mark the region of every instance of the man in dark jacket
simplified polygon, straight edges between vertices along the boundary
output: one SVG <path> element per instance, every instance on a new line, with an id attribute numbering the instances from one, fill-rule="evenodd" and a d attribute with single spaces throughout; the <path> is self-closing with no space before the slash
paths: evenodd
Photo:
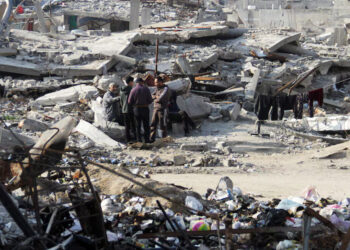
<path id="1" fill-rule="evenodd" d="M 136 130 L 137 140 L 142 143 L 141 134 L 141 124 L 143 124 L 144 132 L 144 139 L 146 143 L 148 143 L 150 134 L 149 119 L 149 105 L 153 102 L 152 97 L 150 91 L 147 86 L 144 86 L 144 82 L 141 78 L 137 78 L 134 82 L 138 85 L 131 90 L 128 100 L 128 104 L 133 107 L 134 114 L 136 122 Z"/>
<path id="2" fill-rule="evenodd" d="M 109 90 L 104 94 L 103 99 L 103 104 L 107 118 L 108 121 L 115 122 L 119 122 L 120 120 L 120 110 L 119 105 L 120 97 L 116 95 L 118 95 L 118 87 L 116 83 L 111 83 L 109 86 Z"/>
<path id="3" fill-rule="evenodd" d="M 154 103 L 154 108 L 151 125 L 151 136 L 150 138 L 151 142 L 154 142 L 156 137 L 157 131 L 157 126 L 159 122 L 161 133 L 162 131 L 162 138 L 165 138 L 167 135 L 166 118 L 166 114 L 168 106 L 170 95 L 170 89 L 166 86 L 165 85 L 162 78 L 158 76 L 155 80 L 155 84 L 157 88 L 155 94 L 153 95 Z"/>
<path id="4" fill-rule="evenodd" d="M 122 87 L 120 96 L 120 100 L 122 112 L 124 118 L 125 130 L 125 134 L 127 142 L 129 142 L 136 138 L 136 131 L 134 115 L 133 111 L 133 107 L 128 104 L 128 100 L 129 96 L 134 84 L 134 79 L 130 76 L 126 78 L 126 80 L 127 86 Z M 133 139 L 130 132 L 132 132 L 132 133 L 134 137 Z"/>

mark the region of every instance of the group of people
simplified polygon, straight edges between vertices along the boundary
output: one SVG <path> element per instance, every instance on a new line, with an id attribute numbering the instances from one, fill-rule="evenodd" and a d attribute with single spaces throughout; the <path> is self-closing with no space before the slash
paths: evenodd
<path id="1" fill-rule="evenodd" d="M 125 135 L 127 143 L 135 141 L 142 142 L 142 137 L 146 143 L 153 143 L 156 139 L 158 124 L 163 138 L 167 137 L 167 131 L 171 126 L 172 123 L 184 123 L 184 131 L 186 136 L 189 133 L 190 127 L 196 128 L 196 124 L 191 119 L 186 112 L 180 110 L 176 103 L 176 93 L 171 91 L 165 84 L 163 78 L 159 76 L 154 81 L 156 88 L 156 92 L 152 95 L 149 88 L 144 82 L 142 78 L 134 78 L 130 76 L 125 79 L 126 85 L 119 90 L 117 83 L 111 83 L 108 90 L 103 97 L 103 103 L 105 110 L 107 120 L 113 122 L 117 122 L 121 125 L 125 125 Z M 152 120 L 150 124 L 150 112 L 149 107 L 153 102 L 153 109 Z M 141 128 L 143 126 L 143 135 Z"/>

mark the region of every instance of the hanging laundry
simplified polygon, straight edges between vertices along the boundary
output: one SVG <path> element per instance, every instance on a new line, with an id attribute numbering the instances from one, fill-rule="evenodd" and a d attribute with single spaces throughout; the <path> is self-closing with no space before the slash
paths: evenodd
<path id="1" fill-rule="evenodd" d="M 287 110 L 294 110 L 294 108 L 296 100 L 296 95 L 289 96 L 285 95 L 283 96 L 278 96 L 279 115 L 279 120 L 282 120 L 284 116 L 284 111 Z"/>
<path id="2" fill-rule="evenodd" d="M 294 107 L 294 115 L 295 119 L 302 119 L 303 117 L 303 108 L 305 100 L 305 94 L 300 94 L 296 96 L 296 99 Z"/>
<path id="3" fill-rule="evenodd" d="M 267 120 L 268 118 L 269 112 L 272 105 L 272 103 L 273 97 L 264 95 L 259 95 L 256 100 L 254 110 L 254 112 L 257 116 L 259 121 L 260 120 Z"/>
<path id="4" fill-rule="evenodd" d="M 273 120 L 278 120 L 278 104 L 277 97 L 272 97 L 271 102 L 271 108 L 272 106 L 270 113 L 270 119 Z"/>
<path id="5" fill-rule="evenodd" d="M 321 107 L 323 104 L 323 100 L 324 96 L 323 92 L 323 88 L 321 88 L 309 92 L 308 94 L 309 104 L 309 113 L 310 117 L 313 117 L 314 113 L 313 104 L 314 101 L 317 101 L 319 106 Z"/>

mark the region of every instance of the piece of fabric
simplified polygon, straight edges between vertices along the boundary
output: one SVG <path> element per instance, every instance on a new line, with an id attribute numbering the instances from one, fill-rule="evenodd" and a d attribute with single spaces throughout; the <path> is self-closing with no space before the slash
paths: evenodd
<path id="1" fill-rule="evenodd" d="M 323 89 L 321 88 L 309 92 L 308 95 L 309 103 L 309 113 L 310 117 L 313 117 L 314 115 L 313 101 L 317 101 L 319 106 L 321 107 L 323 104 L 323 100 L 324 96 Z"/>
<path id="2" fill-rule="evenodd" d="M 284 111 L 287 110 L 294 110 L 294 108 L 296 100 L 296 95 L 289 96 L 287 95 L 281 95 L 283 96 L 278 96 L 278 100 L 279 114 L 279 120 L 282 120 L 284 116 Z"/>
<path id="3" fill-rule="evenodd" d="M 129 96 L 128 103 L 129 105 L 134 106 L 146 106 L 152 103 L 153 101 L 149 88 L 141 84 L 137 84 L 137 86 L 132 89 Z"/>
<path id="4" fill-rule="evenodd" d="M 132 87 L 130 86 L 123 86 L 120 93 L 120 97 L 121 111 L 123 114 L 127 114 L 129 110 L 133 109 L 132 108 L 131 105 L 128 104 L 128 100 L 130 93 L 132 89 Z"/>
<path id="5" fill-rule="evenodd" d="M 254 112 L 257 116 L 259 121 L 260 120 L 267 120 L 269 115 L 269 111 L 270 111 L 272 104 L 272 97 L 264 95 L 259 95 L 256 100 L 254 110 Z"/>
<path id="6" fill-rule="evenodd" d="M 104 94 L 103 99 L 103 105 L 105 109 L 106 116 L 108 121 L 112 121 L 114 122 L 120 119 L 117 118 L 120 117 L 120 97 L 110 91 L 108 91 Z"/>
<path id="7" fill-rule="evenodd" d="M 161 132 L 162 132 L 162 138 L 164 138 L 167 136 L 166 117 L 166 113 L 165 109 L 159 109 L 153 111 L 151 126 L 151 130 L 150 139 L 151 141 L 155 141 L 157 132 L 157 128 L 158 124 L 159 124 Z"/>
<path id="8" fill-rule="evenodd" d="M 303 107 L 304 99 L 302 94 L 300 94 L 296 96 L 296 99 L 294 107 L 294 113 L 295 119 L 302 119 L 303 117 Z"/>
<path id="9" fill-rule="evenodd" d="M 147 143 L 149 143 L 150 132 L 149 117 L 149 108 L 147 107 L 135 107 L 133 108 L 136 124 L 136 134 L 137 140 L 138 142 L 142 142 L 142 136 L 141 129 L 141 125 L 143 125 L 144 133 L 144 141 Z"/>
<path id="10" fill-rule="evenodd" d="M 136 138 L 136 127 L 134 115 L 132 108 L 129 113 L 124 113 L 123 116 L 124 116 L 125 132 L 126 141 L 128 142 L 135 138 Z"/>

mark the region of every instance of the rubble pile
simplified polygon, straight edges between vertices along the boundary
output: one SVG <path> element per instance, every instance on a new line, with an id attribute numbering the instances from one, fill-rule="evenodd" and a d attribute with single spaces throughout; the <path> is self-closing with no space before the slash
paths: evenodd
<path id="1" fill-rule="evenodd" d="M 350 216 L 349 199 L 322 198 L 313 186 L 307 187 L 301 196 L 282 199 L 264 199 L 260 195 L 243 192 L 228 176 L 221 178 L 216 188 L 201 194 L 185 187 L 156 181 L 152 176 L 163 174 L 190 174 L 219 176 L 233 174 L 240 176 L 258 176 L 274 169 L 279 163 L 267 165 L 262 158 L 279 156 L 278 161 L 289 161 L 289 157 L 310 154 L 316 166 L 319 159 L 328 159 L 328 168 L 347 170 L 348 166 L 338 166 L 334 159 L 347 159 L 349 147 L 350 71 L 348 44 L 348 21 L 342 19 L 343 27 L 326 27 L 310 22 L 301 29 L 287 27 L 271 28 L 254 28 L 246 24 L 243 12 L 219 1 L 100 1 L 92 0 L 66 1 L 45 1 L 1 2 L 0 47 L 0 202 L 0 247 L 6 249 L 140 249 L 324 249 L 346 249 L 349 242 Z M 125 87 L 127 76 L 143 79 L 152 94 L 156 91 L 155 78 L 160 75 L 175 97 L 176 104 L 193 122 L 190 130 L 181 123 L 172 123 L 169 136 L 150 142 L 126 142 L 124 124 L 108 121 L 102 97 L 113 82 L 119 90 Z M 254 7 L 248 5 L 247 19 L 254 17 Z M 301 157 L 295 165 L 303 166 L 305 158 Z"/>

